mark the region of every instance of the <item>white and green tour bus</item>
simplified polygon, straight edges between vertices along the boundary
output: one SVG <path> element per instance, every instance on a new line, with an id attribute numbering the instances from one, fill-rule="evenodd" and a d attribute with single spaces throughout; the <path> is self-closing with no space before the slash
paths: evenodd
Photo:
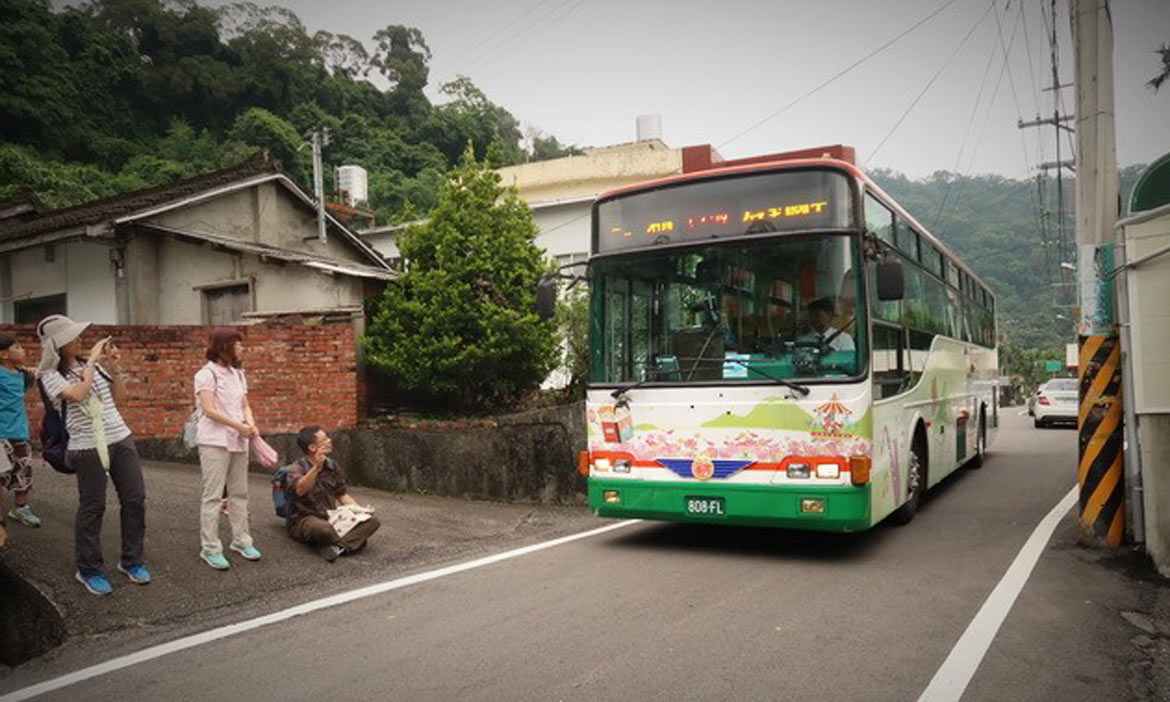
<path id="1" fill-rule="evenodd" d="M 849 161 L 831 157 L 786 159 L 780 154 L 775 161 L 705 170 L 606 193 L 594 203 L 592 251 L 586 274 L 590 284 L 590 374 L 586 405 L 588 438 L 578 466 L 588 477 L 588 503 L 599 516 L 843 531 L 866 530 L 889 516 L 899 524 L 911 520 L 925 491 L 962 465 L 980 466 L 997 421 L 994 299 L 986 286 L 930 233 Z M 539 296 L 546 314 L 554 295 L 547 280 Z"/>

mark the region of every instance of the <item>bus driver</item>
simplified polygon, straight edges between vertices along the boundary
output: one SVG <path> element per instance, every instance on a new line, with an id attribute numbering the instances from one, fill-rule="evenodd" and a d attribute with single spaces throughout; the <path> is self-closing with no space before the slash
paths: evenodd
<path id="1" fill-rule="evenodd" d="M 814 300 L 807 305 L 812 331 L 799 337 L 798 342 L 814 342 L 827 345 L 829 351 L 851 351 L 855 349 L 854 339 L 847 332 L 839 331 L 831 325 L 835 312 L 833 301 L 829 298 L 825 297 Z"/>

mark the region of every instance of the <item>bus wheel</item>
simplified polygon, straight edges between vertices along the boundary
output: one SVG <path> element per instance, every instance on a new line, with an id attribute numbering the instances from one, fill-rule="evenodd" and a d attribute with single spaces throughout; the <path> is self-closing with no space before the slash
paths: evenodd
<path id="1" fill-rule="evenodd" d="M 977 469 L 983 466 L 986 449 L 986 415 L 985 410 L 980 412 L 980 419 L 978 428 L 977 439 L 975 450 L 975 454 L 969 462 L 968 466 L 973 469 Z"/>
<path id="2" fill-rule="evenodd" d="M 901 526 L 910 522 L 916 514 L 926 487 L 926 464 L 924 459 L 925 453 L 920 436 L 916 436 L 910 454 L 907 474 L 908 500 L 892 513 L 891 520 L 895 525 Z"/>

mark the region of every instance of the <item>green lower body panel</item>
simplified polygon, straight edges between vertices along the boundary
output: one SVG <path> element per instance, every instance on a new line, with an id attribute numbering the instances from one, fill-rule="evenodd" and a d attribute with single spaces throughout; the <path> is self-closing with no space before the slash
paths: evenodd
<path id="1" fill-rule="evenodd" d="M 865 530 L 871 527 L 870 486 L 805 487 L 708 483 L 654 482 L 622 479 L 612 480 L 590 478 L 588 484 L 589 505 L 598 516 L 748 526 L 767 526 L 811 530 L 844 532 Z M 803 500 L 822 500 L 823 512 L 806 512 L 801 510 Z M 617 491 L 618 502 L 607 502 L 602 498 L 605 491 Z"/>

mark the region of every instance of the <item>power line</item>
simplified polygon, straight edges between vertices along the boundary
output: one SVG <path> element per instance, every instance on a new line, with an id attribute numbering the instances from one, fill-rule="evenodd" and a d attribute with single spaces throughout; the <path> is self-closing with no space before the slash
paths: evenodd
<path id="1" fill-rule="evenodd" d="M 586 0 L 576 0 L 567 10 L 540 26 L 533 28 L 529 35 L 531 36 L 544 31 L 563 20 L 573 13 L 584 4 Z M 480 62 L 479 68 L 482 68 L 514 48 L 526 38 L 524 35 L 520 35 L 517 39 L 509 44 L 502 45 L 503 53 L 498 52 L 493 56 L 483 58 Z M 566 4 L 562 3 L 541 18 L 543 19 L 548 18 L 555 14 L 557 10 Z"/>
<path id="2" fill-rule="evenodd" d="M 957 173 L 973 125 L 978 111 L 995 56 L 994 46 L 989 54 L 987 63 L 965 131 L 954 163 L 952 167 L 952 172 Z M 932 228 L 937 229 L 941 221 L 941 216 L 947 205 L 953 181 L 949 178 L 940 205 L 934 218 Z"/>
<path id="3" fill-rule="evenodd" d="M 863 165 L 867 165 L 880 150 L 938 78 L 965 45 L 978 27 L 994 7 L 992 3 L 981 17 L 975 22 L 959 44 L 939 69 L 931 78 L 878 145 L 870 154 Z"/>
<path id="4" fill-rule="evenodd" d="M 515 32 L 508 35 L 507 31 L 497 33 L 499 40 L 487 46 L 485 50 L 478 54 L 472 53 L 461 68 L 466 68 L 473 64 L 483 64 L 494 53 L 498 53 L 501 49 L 514 46 L 521 41 L 546 19 L 575 0 L 563 0 L 547 11 L 542 13 Z M 548 0 L 542 0 L 505 29 L 509 30 L 516 25 L 526 16 L 544 4 Z M 464 72 L 463 70 L 455 71 L 457 75 Z M 577 0 L 579 5 L 581 0 Z"/>
<path id="5" fill-rule="evenodd" d="M 456 65 L 465 65 L 480 49 L 484 47 L 506 31 L 511 29 L 526 17 L 550 0 L 537 0 L 539 1 L 525 10 L 514 19 L 504 25 L 478 43 L 462 55 L 461 59 Z"/>
<path id="6" fill-rule="evenodd" d="M 837 80 L 865 62 L 883 51 L 952 5 L 959 0 L 947 0 L 943 4 L 899 34 L 864 56 L 836 74 L 751 126 L 743 130 L 720 144 L 716 148 L 721 148 L 758 128 L 801 102 Z"/>

